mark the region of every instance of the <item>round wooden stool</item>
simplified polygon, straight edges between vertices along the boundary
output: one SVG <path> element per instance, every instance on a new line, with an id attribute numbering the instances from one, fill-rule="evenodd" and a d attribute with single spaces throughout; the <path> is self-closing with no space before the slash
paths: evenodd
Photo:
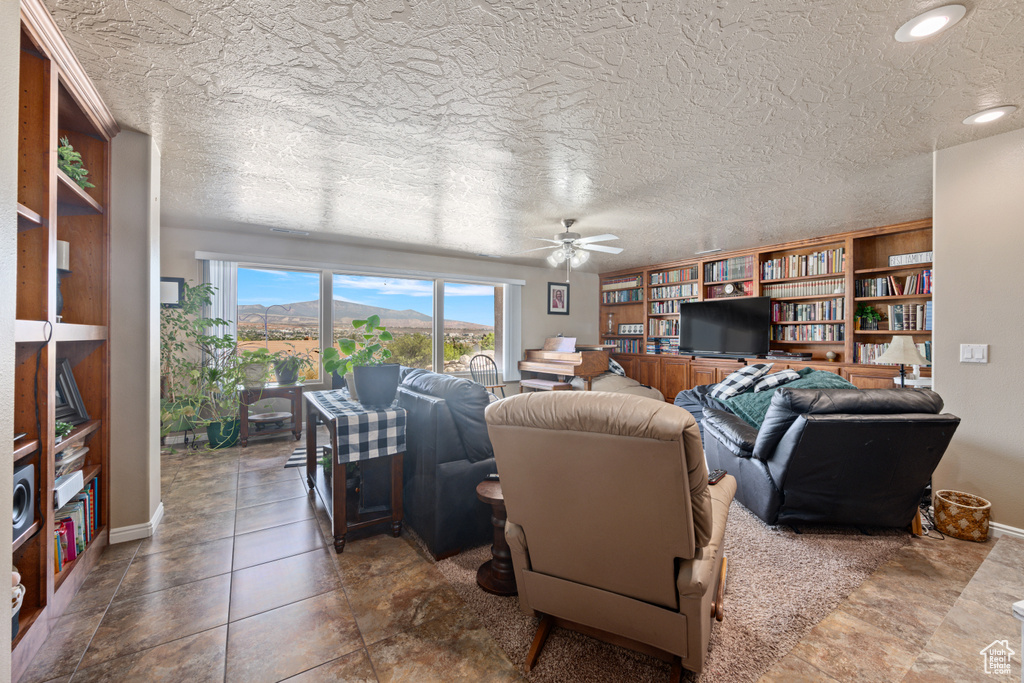
<path id="1" fill-rule="evenodd" d="M 495 480 L 486 480 L 477 485 L 476 492 L 479 500 L 490 505 L 492 509 L 491 523 L 494 527 L 494 540 L 491 548 L 492 558 L 480 566 L 477 573 L 477 583 L 485 591 L 493 594 L 505 596 L 518 594 L 510 550 L 504 535 L 504 525 L 507 517 L 500 482 Z"/>

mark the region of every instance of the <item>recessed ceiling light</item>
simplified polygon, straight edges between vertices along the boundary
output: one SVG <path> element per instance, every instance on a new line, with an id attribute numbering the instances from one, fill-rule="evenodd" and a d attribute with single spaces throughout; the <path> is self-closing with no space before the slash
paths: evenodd
<path id="1" fill-rule="evenodd" d="M 1006 105 L 987 109 L 976 113 L 962 120 L 964 124 L 982 124 L 992 122 L 1016 111 L 1017 107 L 1012 105 Z"/>
<path id="2" fill-rule="evenodd" d="M 914 42 L 934 35 L 956 24 L 966 14 L 966 6 L 955 4 L 937 8 L 924 13 L 912 19 L 899 28 L 895 35 L 895 39 L 900 42 Z"/>

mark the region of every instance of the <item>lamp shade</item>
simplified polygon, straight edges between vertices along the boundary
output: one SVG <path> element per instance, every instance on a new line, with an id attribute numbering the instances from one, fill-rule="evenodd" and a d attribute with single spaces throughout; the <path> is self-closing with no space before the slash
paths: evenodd
<path id="1" fill-rule="evenodd" d="M 877 364 L 918 365 L 930 365 L 930 362 L 920 354 L 910 335 L 904 336 L 894 336 L 885 352 L 873 361 Z"/>

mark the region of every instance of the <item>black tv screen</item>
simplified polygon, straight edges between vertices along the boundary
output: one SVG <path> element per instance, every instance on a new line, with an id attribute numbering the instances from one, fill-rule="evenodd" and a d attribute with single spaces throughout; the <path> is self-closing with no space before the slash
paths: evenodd
<path id="1" fill-rule="evenodd" d="M 679 347 L 681 353 L 697 355 L 708 354 L 738 356 L 754 356 L 767 353 L 769 349 L 770 297 L 744 297 L 689 303 L 680 306 Z"/>

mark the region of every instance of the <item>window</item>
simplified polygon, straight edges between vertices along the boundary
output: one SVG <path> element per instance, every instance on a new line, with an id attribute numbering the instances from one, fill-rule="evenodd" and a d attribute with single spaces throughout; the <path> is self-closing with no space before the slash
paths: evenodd
<path id="1" fill-rule="evenodd" d="M 433 303 L 434 281 L 372 276 L 333 274 L 333 289 L 334 339 L 354 335 L 353 320 L 364 319 L 374 314 L 379 316 L 383 325 L 395 336 L 388 346 L 392 353 L 392 361 L 409 367 L 433 369 Z"/>
<path id="2" fill-rule="evenodd" d="M 313 365 L 302 372 L 304 381 L 318 381 L 320 373 L 319 357 L 321 308 L 320 303 L 320 273 L 316 272 L 239 266 L 237 272 L 237 339 L 239 348 L 266 348 L 273 352 L 283 351 L 290 354 L 308 355 Z"/>
<path id="3" fill-rule="evenodd" d="M 450 374 L 469 373 L 469 361 L 475 354 L 491 355 L 500 371 L 502 367 L 502 332 L 501 328 L 503 300 L 503 287 L 499 285 L 444 282 L 444 372 Z"/>

